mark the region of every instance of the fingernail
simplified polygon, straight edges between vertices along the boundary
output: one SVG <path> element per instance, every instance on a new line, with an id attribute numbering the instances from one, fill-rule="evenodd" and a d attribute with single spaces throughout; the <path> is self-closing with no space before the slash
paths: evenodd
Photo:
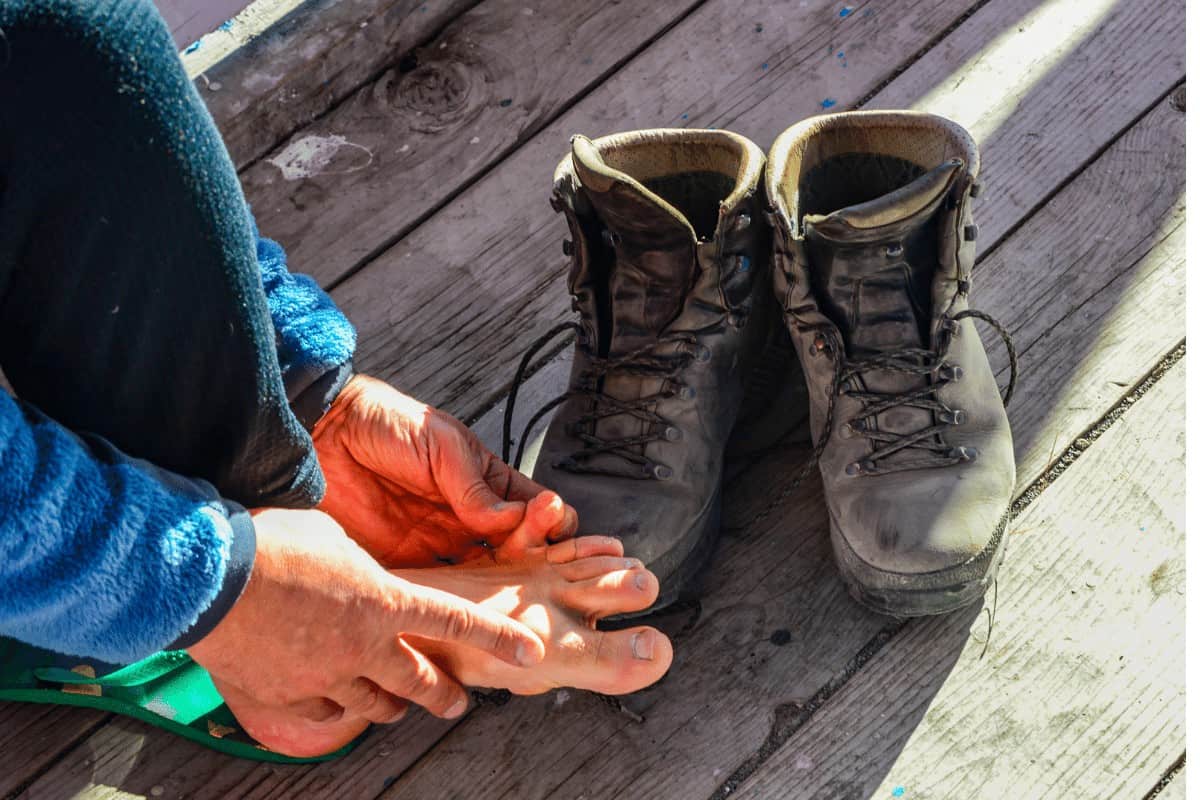
<path id="1" fill-rule="evenodd" d="M 492 511 L 500 513 L 510 510 L 521 505 L 520 503 L 513 501 L 502 501 L 494 504 L 491 508 Z"/>
<path id="2" fill-rule="evenodd" d="M 652 660 L 654 647 L 653 642 L 653 635 L 648 633 L 643 632 L 635 634 L 632 641 L 633 651 L 635 658 L 642 660 Z"/>
<path id="3" fill-rule="evenodd" d="M 648 576 L 643 572 L 636 574 L 634 581 L 634 585 L 636 589 L 640 591 L 645 590 L 648 586 Z"/>
<path id="4" fill-rule="evenodd" d="M 466 711 L 467 705 L 467 701 L 465 698 L 461 698 L 447 710 L 446 715 L 447 718 L 458 718 Z"/>
<path id="5" fill-rule="evenodd" d="M 626 569 L 634 569 L 637 565 L 636 559 L 625 559 L 624 565 Z"/>
<path id="6" fill-rule="evenodd" d="M 522 643 L 517 645 L 515 654 L 518 664 L 527 667 L 535 665 L 537 663 L 534 655 L 526 645 Z"/>

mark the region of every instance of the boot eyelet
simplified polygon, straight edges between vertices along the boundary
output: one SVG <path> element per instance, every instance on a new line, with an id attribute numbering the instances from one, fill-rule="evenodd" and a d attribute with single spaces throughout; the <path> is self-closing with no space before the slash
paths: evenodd
<path id="1" fill-rule="evenodd" d="M 961 328 L 961 324 L 958 320 L 952 319 L 944 319 L 942 325 L 942 331 L 953 337 L 958 335 Z"/>
<path id="2" fill-rule="evenodd" d="M 957 409 L 939 412 L 938 419 L 943 423 L 957 426 L 963 424 L 966 420 L 965 412 Z"/>
<path id="3" fill-rule="evenodd" d="M 741 255 L 735 256 L 736 264 L 735 271 L 740 274 L 749 272 L 751 269 L 751 260 L 749 256 L 743 254 Z"/>
<path id="4" fill-rule="evenodd" d="M 696 350 L 695 359 L 698 363 L 706 363 L 710 361 L 712 357 L 711 350 L 705 346 L 701 346 Z"/>
<path id="5" fill-rule="evenodd" d="M 960 446 L 953 449 L 953 456 L 961 462 L 971 462 L 976 460 L 978 453 L 977 449 L 973 447 L 966 447 Z"/>
<path id="6" fill-rule="evenodd" d="M 676 393 L 679 398 L 685 400 L 693 400 L 696 396 L 696 390 L 690 386 L 681 386 Z"/>
<path id="7" fill-rule="evenodd" d="M 736 232 L 739 232 L 748 228 L 752 221 L 750 214 L 746 213 L 740 213 L 735 218 L 732 230 Z"/>
<path id="8" fill-rule="evenodd" d="M 885 256 L 890 259 L 900 258 L 904 253 L 903 245 L 899 243 L 894 243 L 887 246 L 885 250 Z"/>
<path id="9" fill-rule="evenodd" d="M 673 442 L 678 442 L 683 438 L 683 434 L 681 430 L 674 426 L 668 426 L 663 432 L 663 437 L 666 441 Z"/>
<path id="10" fill-rule="evenodd" d="M 813 342 L 809 349 L 810 355 L 824 354 L 828 354 L 827 343 L 823 335 L 817 334 L 814 338 Z"/>
<path id="11" fill-rule="evenodd" d="M 960 366 L 954 365 L 943 365 L 939 370 L 939 377 L 951 382 L 958 382 L 964 377 L 964 371 Z"/>
<path id="12" fill-rule="evenodd" d="M 865 459 L 864 460 L 853 462 L 847 466 L 846 471 L 847 475 L 852 476 L 856 476 L 864 474 L 869 474 L 875 470 L 875 462 Z"/>
<path id="13" fill-rule="evenodd" d="M 649 465 L 651 464 L 645 464 L 644 471 L 647 477 L 651 477 L 657 480 L 666 480 L 673 476 L 673 470 L 668 466 L 661 464 Z"/>
<path id="14" fill-rule="evenodd" d="M 850 423 L 845 423 L 840 428 L 840 434 L 843 439 L 850 439 L 857 433 Z"/>
<path id="15" fill-rule="evenodd" d="M 853 389 L 853 385 L 849 379 L 841 381 L 838 385 L 837 390 L 839 395 L 845 394 L 849 392 Z"/>
<path id="16" fill-rule="evenodd" d="M 726 315 L 725 322 L 727 326 L 737 329 L 742 329 L 746 326 L 748 318 L 748 314 L 742 314 L 734 312 L 731 312 Z"/>

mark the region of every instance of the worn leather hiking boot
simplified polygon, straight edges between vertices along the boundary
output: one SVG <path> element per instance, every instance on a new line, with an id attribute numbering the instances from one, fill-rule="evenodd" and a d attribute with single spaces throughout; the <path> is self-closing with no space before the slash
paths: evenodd
<path id="1" fill-rule="evenodd" d="M 769 239 L 761 197 L 762 151 L 746 138 L 724 131 L 663 129 L 610 135 L 593 141 L 578 135 L 556 172 L 552 205 L 566 216 L 572 237 L 563 244 L 570 257 L 569 288 L 580 321 L 551 330 L 524 358 L 508 402 L 505 445 L 519 384 L 535 351 L 568 329 L 577 331 L 569 389 L 534 415 L 521 438 L 519 451 L 540 417 L 555 411 L 542 440 L 534 443 L 533 479 L 554 490 L 580 512 L 580 531 L 620 536 L 627 555 L 641 559 L 660 579 L 659 609 L 675 601 L 708 559 L 719 531 L 723 452 L 743 403 L 746 384 L 753 384 L 770 326 L 779 331 L 788 358 L 794 360 L 770 290 Z"/>
<path id="2" fill-rule="evenodd" d="M 993 319 L 967 307 L 977 235 L 970 202 L 979 192 L 977 146 L 963 127 L 934 115 L 909 112 L 852 112 L 807 119 L 784 132 L 772 146 L 765 175 L 775 237 L 775 290 L 808 382 L 812 431 L 827 500 L 835 559 L 854 597 L 873 610 L 904 617 L 944 613 L 978 600 L 992 582 L 1002 554 L 1015 480 L 1013 446 L 1004 405 L 973 320 L 1000 326 Z M 1001 328 L 1010 356 L 1009 395 L 1016 381 L 1015 350 Z"/>

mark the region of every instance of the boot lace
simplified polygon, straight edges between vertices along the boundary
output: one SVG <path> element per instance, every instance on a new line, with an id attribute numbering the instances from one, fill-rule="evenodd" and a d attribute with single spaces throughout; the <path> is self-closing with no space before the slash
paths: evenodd
<path id="1" fill-rule="evenodd" d="M 519 390 L 531 362 L 546 345 L 564 332 L 571 331 L 578 337 L 583 330 L 577 322 L 567 322 L 554 327 L 532 344 L 521 360 L 507 399 L 503 424 L 503 460 L 515 466 L 520 464 L 530 433 L 542 417 L 573 397 L 588 398 L 588 410 L 568 422 L 570 433 L 582 442 L 582 446 L 552 466 L 561 470 L 628 477 L 627 473 L 615 471 L 594 462 L 597 455 L 612 454 L 642 469 L 640 478 L 666 479 L 672 475 L 670 467 L 655 462 L 639 451 L 643 445 L 658 440 L 677 441 L 683 434 L 653 408 L 658 401 L 677 396 L 694 396 L 694 390 L 678 381 L 680 374 L 694 362 L 711 359 L 711 352 L 698 342 L 700 336 L 717 330 L 723 323 L 719 322 L 701 329 L 668 333 L 649 344 L 622 355 L 603 358 L 595 357 L 580 375 L 577 384 L 539 408 L 526 425 L 517 447 L 515 457 L 510 462 L 512 423 Z M 659 391 L 627 400 L 611 396 L 601 388 L 605 378 L 613 373 L 663 379 L 663 388 Z M 642 434 L 607 440 L 588 431 L 590 424 L 618 415 L 627 415 L 648 423 Z M 682 345 L 675 353 L 658 352 L 673 344 Z"/>
<path id="2" fill-rule="evenodd" d="M 1017 386 L 1018 368 L 1016 351 L 1011 336 L 997 320 L 983 312 L 967 309 L 944 319 L 936 348 L 897 348 L 852 361 L 834 344 L 839 338 L 819 334 L 813 348 L 827 352 L 835 361 L 835 380 L 830 395 L 825 428 L 816 446 L 814 461 L 820 456 L 832 433 L 832 419 L 837 396 L 844 395 L 865 403 L 860 412 L 845 423 L 852 433 L 866 437 L 875 446 L 870 456 L 846 466 L 849 475 L 876 474 L 943 466 L 973 460 L 977 455 L 975 448 L 946 445 L 939 436 L 965 421 L 964 412 L 949 407 L 937 397 L 939 390 L 963 377 L 962 368 L 947 362 L 950 342 L 963 318 L 979 319 L 995 329 L 1005 344 L 1009 361 L 1009 381 L 1002 401 L 1007 406 Z M 936 422 L 910 434 L 901 434 L 868 426 L 872 417 L 900 405 L 931 411 Z M 906 392 L 892 393 L 864 389 L 862 375 L 872 371 L 891 371 L 930 378 L 927 384 Z M 904 450 L 923 450 L 924 457 L 898 462 L 888 458 Z"/>

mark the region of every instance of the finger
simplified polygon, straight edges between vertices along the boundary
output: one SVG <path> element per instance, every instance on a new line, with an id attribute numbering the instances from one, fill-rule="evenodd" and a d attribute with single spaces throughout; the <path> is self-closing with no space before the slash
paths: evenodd
<path id="1" fill-rule="evenodd" d="M 395 602 L 400 611 L 396 624 L 400 633 L 410 633 L 442 641 L 453 642 L 475 648 L 516 666 L 531 666 L 541 662 L 545 655 L 544 643 L 526 626 L 500 613 L 447 592 L 420 585 L 391 576 L 396 583 Z"/>
<path id="2" fill-rule="evenodd" d="M 510 467 L 492 454 L 488 454 L 490 458 L 486 476 L 486 480 L 493 489 L 506 500 L 521 500 L 531 504 L 541 496 L 554 493 L 528 478 L 518 471 Z M 575 534 L 578 530 L 579 520 L 577 511 L 569 505 L 562 503 L 562 512 L 555 510 L 537 521 L 534 525 L 544 531 L 544 538 L 549 541 L 559 541 Z M 528 505 L 522 523 L 529 519 Z"/>
<path id="3" fill-rule="evenodd" d="M 483 535 L 505 533 L 514 529 L 520 522 L 524 514 L 525 504 L 522 500 L 508 500 L 499 496 L 486 479 L 497 458 L 483 447 L 472 433 L 455 420 L 442 420 L 432 433 L 431 464 L 434 479 L 444 498 L 461 522 L 474 532 Z"/>
<path id="4" fill-rule="evenodd" d="M 372 673 L 379 685 L 396 696 L 405 698 L 423 707 L 436 716 L 451 719 L 461 716 L 467 709 L 468 697 L 464 688 L 401 637 L 397 635 L 395 652 L 380 669 Z"/>
<path id="5" fill-rule="evenodd" d="M 372 680 L 360 676 L 331 690 L 331 699 L 344 708 L 345 712 L 377 723 L 386 724 L 396 722 L 405 715 L 408 704 L 404 699 L 385 690 Z"/>
<path id="6" fill-rule="evenodd" d="M 558 573 L 568 581 L 574 582 L 593 579 L 609 573 L 642 568 L 643 564 L 639 560 L 620 556 L 595 556 L 567 562 L 557 566 Z"/>
<path id="7" fill-rule="evenodd" d="M 546 551 L 547 560 L 551 563 L 561 564 L 571 561 L 598 556 L 622 556 L 624 552 L 621 540 L 614 537 L 600 536 L 585 536 L 572 538 L 560 543 L 549 546 Z"/>

